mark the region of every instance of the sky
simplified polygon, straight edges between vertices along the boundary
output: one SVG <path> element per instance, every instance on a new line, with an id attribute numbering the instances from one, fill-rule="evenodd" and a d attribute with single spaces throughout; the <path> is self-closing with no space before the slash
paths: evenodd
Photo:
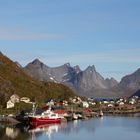
<path id="1" fill-rule="evenodd" d="M 78 64 L 83 71 L 89 65 L 95 65 L 96 69 L 104 78 L 113 77 L 119 81 L 122 77 L 135 71 L 140 67 L 140 0 L 0 0 L 0 51 L 6 55 L 14 61 L 18 61 L 23 66 L 37 58 L 38 58 L 47 65 L 51 67 L 56 67 L 68 62 L 73 66 Z"/>

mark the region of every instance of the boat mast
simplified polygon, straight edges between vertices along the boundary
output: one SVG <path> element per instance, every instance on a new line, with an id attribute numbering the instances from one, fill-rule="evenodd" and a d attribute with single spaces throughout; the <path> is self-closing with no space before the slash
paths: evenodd
<path id="1" fill-rule="evenodd" d="M 35 102 L 31 103 L 33 104 L 32 109 L 33 117 L 35 115 L 36 109 L 35 103 L 36 104 Z"/>

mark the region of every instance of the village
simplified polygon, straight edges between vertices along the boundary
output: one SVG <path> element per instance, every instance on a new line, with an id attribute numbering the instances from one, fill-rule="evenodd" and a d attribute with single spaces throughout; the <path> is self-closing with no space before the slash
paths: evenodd
<path id="1" fill-rule="evenodd" d="M 59 115 L 59 117 L 63 117 L 67 120 L 66 121 L 78 119 L 86 119 L 92 117 L 102 117 L 103 115 L 110 114 L 114 115 L 115 114 L 132 114 L 140 112 L 140 99 L 138 96 L 134 96 L 129 98 L 106 99 L 105 99 L 84 98 L 76 96 L 72 98 L 69 98 L 69 100 L 54 100 L 52 99 L 47 101 L 43 104 L 40 105 L 42 106 L 38 106 L 38 104 L 32 101 L 31 100 L 30 98 L 26 97 L 21 97 L 21 99 L 18 95 L 14 94 L 9 98 L 9 99 L 6 104 L 5 109 L 0 109 L 0 112 L 1 116 L 16 116 L 24 112 L 24 115 L 27 115 L 31 113 L 32 111 L 32 106 L 35 105 L 36 105 L 36 110 L 45 109 L 43 110 L 47 109 L 48 106 L 51 106 L 53 111 Z M 24 104 L 24 107 L 18 107 L 22 104 Z M 9 119 L 5 119 L 8 121 L 9 121 Z M 0 119 L 1 122 L 3 120 L 1 119 Z M 27 109 L 26 107 L 27 105 Z"/>

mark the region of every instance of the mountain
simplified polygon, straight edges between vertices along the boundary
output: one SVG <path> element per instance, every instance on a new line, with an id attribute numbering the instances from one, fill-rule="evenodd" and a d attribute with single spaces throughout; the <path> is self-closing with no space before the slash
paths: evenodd
<path id="1" fill-rule="evenodd" d="M 77 76 L 78 79 L 77 82 L 78 87 L 88 90 L 88 88 L 92 87 L 97 89 L 100 88 L 106 89 L 107 88 L 105 84 L 104 78 L 98 73 L 96 72 L 95 67 L 96 66 L 90 66 L 84 71 L 80 72 Z"/>
<path id="2" fill-rule="evenodd" d="M 67 63 L 61 66 L 57 67 L 51 68 L 48 66 L 42 63 L 40 60 L 36 59 L 35 60 L 27 65 L 24 69 L 24 70 L 26 73 L 40 81 L 50 81 L 58 83 L 64 83 L 68 81 L 70 81 L 74 78 L 79 71 L 80 73 L 80 69 L 79 66 L 71 67 L 69 63 Z"/>
<path id="3" fill-rule="evenodd" d="M 121 82 L 120 82 L 119 86 L 123 88 L 134 89 L 132 90 L 136 89 L 134 90 L 140 89 L 140 69 L 139 69 L 133 73 L 122 78 Z"/>
<path id="4" fill-rule="evenodd" d="M 50 67 L 42 63 L 40 60 L 36 59 L 34 61 L 30 63 L 25 67 L 24 66 L 24 71 L 30 75 L 30 76 L 34 77 L 38 80 L 43 81 L 52 81 L 57 83 L 61 83 L 68 86 L 72 89 L 77 92 L 77 94 L 89 97 L 90 96 L 94 97 L 93 96 L 95 95 L 98 96 L 108 96 L 108 92 L 103 93 L 103 91 L 106 91 L 111 88 L 117 85 L 118 83 L 115 79 L 111 78 L 112 79 L 104 79 L 96 70 L 94 65 L 92 66 L 87 67 L 83 72 L 78 65 L 77 65 L 73 67 L 68 63 L 64 64 L 64 65 L 53 68 Z M 114 93 L 113 94 L 114 96 Z M 109 95 L 110 97 L 110 94 Z"/>
<path id="5" fill-rule="evenodd" d="M 114 87 L 119 83 L 113 78 L 108 79 L 110 78 L 105 79 L 106 83 L 105 81 L 107 87 L 110 88 Z"/>
<path id="6" fill-rule="evenodd" d="M 65 86 L 61 84 L 53 83 L 49 82 L 45 83 L 37 80 L 33 78 L 27 74 L 23 70 L 17 62 L 14 62 L 12 61 L 7 57 L 0 53 L 0 104 L 2 104 L 6 102 L 10 95 L 11 96 L 12 94 L 16 94 L 20 96 L 21 97 L 26 96 L 32 98 L 30 99 L 35 99 L 39 101 L 44 101 L 45 99 L 54 98 L 61 98 L 70 97 L 75 95 L 72 90 Z M 44 66 L 37 60 L 31 64 L 29 64 L 35 68 L 33 69 L 40 68 L 40 66 Z M 41 74 L 39 73 L 38 73 L 39 75 Z M 35 66 L 36 64 L 36 68 Z"/>
<path id="7" fill-rule="evenodd" d="M 109 94 L 109 89 L 113 87 L 118 84 L 118 82 L 112 78 L 110 79 L 104 79 L 96 70 L 94 65 L 92 66 L 90 66 L 85 70 L 79 73 L 78 72 L 77 79 L 75 81 L 74 85 L 75 85 L 80 94 L 85 95 L 92 97 L 96 96 L 97 97 L 104 97 L 111 96 L 110 92 Z M 114 93 L 111 94 L 114 96 Z"/>
<path id="8" fill-rule="evenodd" d="M 104 79 L 96 70 L 95 66 L 89 66 L 84 70 L 82 71 L 78 65 L 77 65 L 73 67 L 68 63 L 65 64 L 61 66 L 55 67 L 52 68 L 46 65 L 38 59 L 36 59 L 25 67 L 23 69 L 21 66 L 18 62 L 13 62 L 1 53 L 0 54 L 0 93 L 1 97 L 5 97 L 5 95 L 9 95 L 14 93 L 18 93 L 20 95 L 24 96 L 28 94 L 32 98 L 36 95 L 41 95 L 38 97 L 43 98 L 50 97 L 54 97 L 54 96 L 58 98 L 63 95 L 65 98 L 64 91 L 68 92 L 66 91 L 67 87 L 65 89 L 65 85 L 68 86 L 69 92 L 65 94 L 71 95 L 69 96 L 73 95 L 72 91 L 69 88 L 70 88 L 75 92 L 80 95 L 90 97 L 117 97 L 126 96 L 128 97 L 132 95 L 139 90 L 140 90 L 140 69 L 139 69 L 135 72 L 129 75 L 127 75 L 122 78 L 120 83 L 117 82 L 114 78 L 110 78 Z M 50 84 L 47 83 L 49 82 Z M 56 94 L 51 94 L 54 93 Z"/>
<path id="9" fill-rule="evenodd" d="M 136 91 L 140 90 L 140 69 L 137 70 L 133 73 L 122 78 L 118 86 L 121 90 L 122 89 L 125 95 L 129 96 L 136 92 Z"/>
<path id="10" fill-rule="evenodd" d="M 24 69 L 26 73 L 32 77 L 33 77 L 38 80 L 41 81 L 49 81 L 49 77 L 50 78 L 48 74 L 47 75 L 47 70 L 49 67 L 43 64 L 39 59 L 35 59 L 35 60 L 27 65 L 25 69 Z"/>
<path id="11" fill-rule="evenodd" d="M 138 90 L 138 91 L 131 95 L 131 97 L 136 96 L 138 96 L 140 99 L 140 90 Z"/>

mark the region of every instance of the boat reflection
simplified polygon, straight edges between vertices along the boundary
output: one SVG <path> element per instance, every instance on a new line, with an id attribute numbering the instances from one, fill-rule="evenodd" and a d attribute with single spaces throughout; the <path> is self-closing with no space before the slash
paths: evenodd
<path id="1" fill-rule="evenodd" d="M 31 125 L 29 128 L 28 132 L 31 136 L 31 139 L 34 140 L 38 137 L 38 136 L 46 134 L 45 135 L 49 138 L 47 139 L 51 140 L 52 135 L 56 133 L 58 133 L 59 130 L 63 129 L 68 125 L 66 123 L 62 123 L 60 124 L 49 124 L 37 125 L 39 124 L 35 125 Z"/>
<path id="2" fill-rule="evenodd" d="M 101 119 L 92 119 L 90 120 L 77 120 L 69 122 L 65 122 L 58 124 L 43 124 L 29 125 L 20 124 L 8 126 L 6 125 L 0 125 L 1 126 L 0 128 L 1 136 L 0 140 L 37 140 L 41 140 L 45 138 L 51 140 L 52 138 L 54 139 L 58 137 L 56 136 L 62 135 L 65 137 L 69 136 L 70 135 L 79 135 L 81 132 L 81 130 L 90 133 L 94 134 L 95 130 L 95 129 L 99 127 L 99 124 L 102 124 L 100 120 Z"/>
<path id="3" fill-rule="evenodd" d="M 32 139 L 33 140 L 37 139 L 37 137 L 44 136 L 44 135 L 47 136 L 48 139 L 51 140 L 52 136 L 54 136 L 58 133 L 60 133 L 64 135 L 67 135 L 76 134 L 80 133 L 81 129 L 82 128 L 89 132 L 94 133 L 95 129 L 95 125 L 93 125 L 93 120 L 84 121 L 80 120 L 75 120 L 72 122 L 58 124 L 54 124 L 38 125 L 34 126 L 36 125 L 29 126 L 31 127 L 29 128 L 28 132 L 30 135 Z M 92 123 L 89 123 L 90 122 Z"/>

